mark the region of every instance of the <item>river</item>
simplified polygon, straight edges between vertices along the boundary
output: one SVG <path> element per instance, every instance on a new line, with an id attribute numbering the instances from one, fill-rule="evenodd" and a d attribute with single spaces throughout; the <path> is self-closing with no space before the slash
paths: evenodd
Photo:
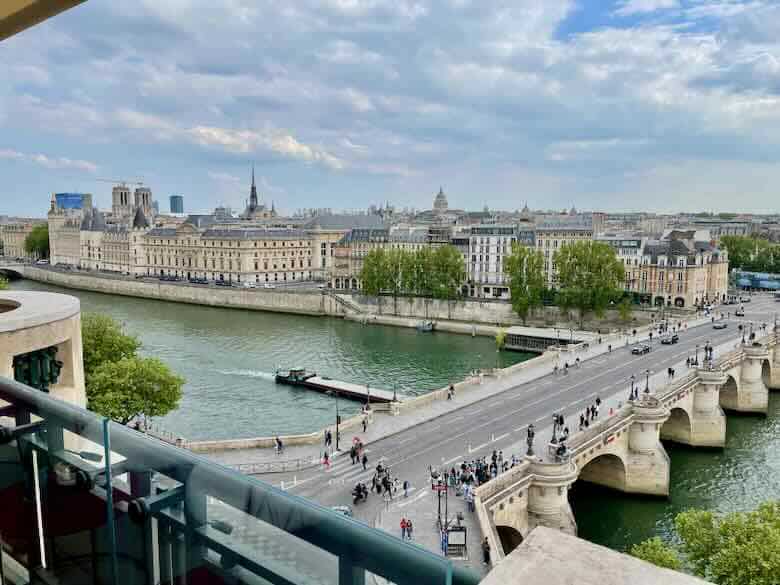
<path id="1" fill-rule="evenodd" d="M 484 367 L 507 366 L 528 359 L 532 354 L 505 351 L 498 354 L 491 338 L 441 333 L 420 333 L 412 329 L 378 326 L 365 326 L 343 319 L 224 309 L 71 290 L 26 280 L 11 281 L 11 290 L 44 290 L 74 295 L 81 300 L 82 312 L 104 312 L 125 324 L 127 331 L 140 337 L 143 354 L 159 358 L 187 380 L 179 409 L 154 421 L 167 430 L 191 440 L 268 436 L 316 431 L 335 421 L 335 399 L 309 390 L 278 385 L 272 380 L 275 368 L 302 367 L 333 378 L 389 390 L 417 396 L 463 378 L 469 371 Z M 360 411 L 360 404 L 339 398 L 339 410 L 345 418 Z"/>
<path id="2" fill-rule="evenodd" d="M 671 462 L 669 500 L 626 495 L 581 482 L 576 483 L 570 494 L 580 537 L 622 551 L 647 538 L 657 535 L 670 542 L 674 541 L 674 518 L 677 513 L 692 508 L 701 508 L 723 513 L 752 510 L 764 501 L 780 499 L 780 394 L 774 393 L 770 395 L 768 417 L 727 414 L 727 433 L 725 450 L 696 449 L 665 443 Z"/>

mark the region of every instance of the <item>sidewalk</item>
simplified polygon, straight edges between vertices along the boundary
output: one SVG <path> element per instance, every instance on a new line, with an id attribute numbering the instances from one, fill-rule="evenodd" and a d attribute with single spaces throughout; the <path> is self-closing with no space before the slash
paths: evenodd
<path id="1" fill-rule="evenodd" d="M 646 340 L 650 325 L 637 330 L 637 336 L 616 334 L 603 336 L 603 343 L 591 346 L 588 350 L 573 352 L 558 352 L 558 358 L 548 359 L 500 377 L 467 378 L 467 386 L 459 390 L 454 400 L 435 400 L 410 411 L 394 416 L 389 413 L 374 413 L 372 422 L 364 434 L 360 428 L 341 432 L 341 452 L 348 452 L 353 437 L 358 436 L 367 447 L 372 443 L 500 393 L 550 374 L 556 361 L 560 368 L 566 360 L 572 365 L 578 356 L 582 363 L 607 353 L 609 344 L 615 349 Z M 273 448 L 256 448 L 224 451 L 204 454 L 208 457 L 224 465 L 232 466 L 265 463 L 271 466 L 278 466 L 285 461 L 305 461 L 312 462 L 321 460 L 324 450 L 324 443 L 285 447 L 284 453 L 279 456 Z M 709 317 L 693 319 L 687 323 L 689 328 L 709 322 Z"/>

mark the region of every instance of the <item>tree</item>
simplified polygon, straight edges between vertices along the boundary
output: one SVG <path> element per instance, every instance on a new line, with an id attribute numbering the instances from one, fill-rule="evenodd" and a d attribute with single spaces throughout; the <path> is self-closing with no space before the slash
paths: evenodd
<path id="1" fill-rule="evenodd" d="M 617 308 L 620 321 L 624 323 L 628 323 L 631 319 L 632 315 L 632 309 L 630 300 L 628 298 L 624 298 L 618 303 Z"/>
<path id="2" fill-rule="evenodd" d="M 386 278 L 387 274 L 386 267 L 386 254 L 384 249 L 378 248 L 369 251 L 364 258 L 363 265 L 359 277 L 361 281 L 363 292 L 367 295 L 374 296 L 378 296 L 387 285 Z"/>
<path id="3" fill-rule="evenodd" d="M 689 569 L 697 575 L 720 585 L 777 585 L 780 572 L 780 501 L 763 503 L 757 510 L 749 512 L 735 512 L 719 519 L 711 511 L 691 510 L 677 514 L 675 525 L 681 544 L 680 548 Z M 631 552 L 640 558 L 664 566 L 661 562 L 667 561 L 678 554 L 674 548 L 659 541 L 651 544 L 647 541 L 633 548 Z"/>
<path id="4" fill-rule="evenodd" d="M 141 344 L 137 338 L 124 332 L 121 325 L 107 315 L 97 314 L 83 314 L 81 327 L 86 391 L 89 409 L 125 424 L 137 416 L 161 416 L 176 408 L 181 397 L 184 380 L 171 372 L 167 366 L 157 359 L 139 357 L 136 353 Z"/>
<path id="5" fill-rule="evenodd" d="M 654 537 L 632 547 L 630 551 L 631 555 L 661 567 L 681 571 L 682 565 L 679 556 L 676 551 L 667 545 L 658 537 Z"/>
<path id="6" fill-rule="evenodd" d="M 37 224 L 25 239 L 24 246 L 25 251 L 32 256 L 38 258 L 49 258 L 49 239 L 48 224 Z"/>
<path id="7" fill-rule="evenodd" d="M 528 316 L 534 309 L 542 305 L 545 290 L 544 259 L 541 252 L 514 242 L 511 253 L 504 262 L 504 271 L 509 277 L 509 281 L 512 307 L 525 324 Z"/>
<path id="8" fill-rule="evenodd" d="M 182 395 L 184 379 L 172 373 L 166 365 L 156 358 L 143 358 L 134 356 L 124 358 L 118 361 L 106 362 L 101 365 L 93 372 L 87 390 L 88 403 L 91 410 L 124 424 L 139 416 L 148 417 L 164 415 L 177 407 Z"/>
<path id="9" fill-rule="evenodd" d="M 3 290 L 7 288 L 8 286 L 8 282 L 6 278 L 2 276 L 0 276 L 0 290 Z"/>
<path id="10" fill-rule="evenodd" d="M 84 369 L 86 380 L 89 387 L 90 377 L 102 363 L 118 361 L 122 359 L 135 356 L 136 352 L 140 347 L 140 341 L 135 337 L 124 333 L 122 326 L 108 315 L 90 313 L 82 314 L 82 321 L 81 325 Z"/>
<path id="11" fill-rule="evenodd" d="M 465 265 L 461 254 L 458 249 L 451 245 L 446 245 L 436 248 L 433 254 L 434 277 L 433 296 L 438 298 L 449 299 L 457 297 L 466 278 Z"/>
<path id="12" fill-rule="evenodd" d="M 601 317 L 611 301 L 622 294 L 621 288 L 624 278 L 624 269 L 611 246 L 603 242 L 579 241 L 563 246 L 555 255 L 554 260 L 557 265 L 559 288 L 559 306 L 565 311 L 573 307 L 578 310 L 581 328 L 587 313 L 592 312 Z"/>

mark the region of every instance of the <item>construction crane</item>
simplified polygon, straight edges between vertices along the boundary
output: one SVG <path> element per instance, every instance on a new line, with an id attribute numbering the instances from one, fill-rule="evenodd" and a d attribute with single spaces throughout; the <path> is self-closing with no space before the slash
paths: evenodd
<path id="1" fill-rule="evenodd" d="M 128 184 L 142 187 L 145 184 L 141 181 L 137 181 L 119 180 L 112 179 L 98 178 L 93 180 L 99 182 L 104 182 L 108 183 L 117 184 L 124 186 L 128 185 Z"/>

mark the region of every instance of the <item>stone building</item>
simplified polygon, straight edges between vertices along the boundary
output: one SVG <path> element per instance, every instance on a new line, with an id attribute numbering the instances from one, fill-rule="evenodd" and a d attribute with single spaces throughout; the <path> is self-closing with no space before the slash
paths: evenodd
<path id="1" fill-rule="evenodd" d="M 598 238 L 614 247 L 625 268 L 625 290 L 634 294 L 640 302 L 657 306 L 693 307 L 726 299 L 728 285 L 728 256 L 726 250 L 719 249 L 711 241 L 707 230 L 671 230 L 660 239 L 648 239 L 643 237 L 623 235 L 606 235 Z"/>
<path id="2" fill-rule="evenodd" d="M 24 244 L 27 237 L 36 225 L 44 224 L 46 220 L 31 218 L 11 218 L 7 222 L 0 224 L 0 239 L 2 243 L 3 252 L 6 257 L 15 258 L 33 259 L 25 250 Z"/>
<path id="3" fill-rule="evenodd" d="M 260 219 L 268 219 L 276 217 L 277 215 L 274 205 L 269 209 L 262 203 L 259 200 L 255 183 L 254 167 L 253 165 L 252 172 L 250 194 L 249 200 L 246 209 L 241 215 L 241 219 L 251 220 Z"/>
<path id="4" fill-rule="evenodd" d="M 80 262 L 80 227 L 85 213 L 92 211 L 92 195 L 77 193 L 53 193 L 51 199 L 50 209 L 47 216 L 49 229 L 50 257 L 51 264 L 78 266 Z"/>
<path id="5" fill-rule="evenodd" d="M 564 215 L 548 216 L 537 220 L 535 227 L 535 243 L 537 250 L 544 254 L 544 268 L 545 276 L 548 286 L 554 288 L 557 284 L 557 270 L 555 260 L 555 254 L 566 245 L 581 241 L 592 240 L 594 235 L 593 218 L 587 214 L 577 215 L 573 208 L 570 214 Z"/>

